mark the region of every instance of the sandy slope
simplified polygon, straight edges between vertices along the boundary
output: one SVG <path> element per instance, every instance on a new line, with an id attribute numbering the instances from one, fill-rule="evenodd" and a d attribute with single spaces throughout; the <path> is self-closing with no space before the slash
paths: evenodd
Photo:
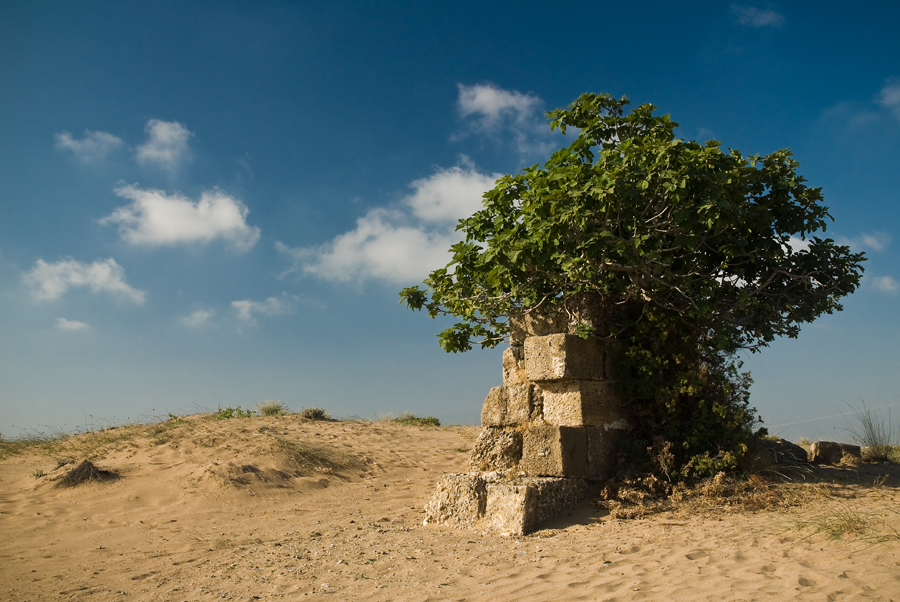
<path id="1" fill-rule="evenodd" d="M 847 512 L 870 517 L 878 535 L 900 528 L 900 469 L 889 466 L 864 466 L 861 470 L 831 469 L 818 477 L 834 483 L 827 496 L 814 496 L 801 507 L 755 513 L 711 510 L 700 513 L 668 513 L 631 521 L 608 519 L 587 502 L 529 537 L 515 539 L 422 526 L 423 510 L 441 473 L 465 471 L 467 453 L 479 429 L 472 427 L 426 428 L 379 422 L 304 422 L 295 417 L 211 420 L 194 417 L 181 424 L 159 427 L 147 437 L 110 442 L 93 450 L 97 466 L 117 471 L 118 479 L 59 490 L 53 481 L 73 466 L 56 469 L 55 456 L 86 451 L 84 443 L 54 453 L 11 457 L 0 464 L 0 600 L 41 602 L 48 600 L 279 600 L 283 599 L 400 600 L 900 600 L 900 539 L 870 545 L 851 536 L 835 541 L 797 529 L 797 521 Z M 285 454 L 281 440 L 354 460 L 336 471 L 302 469 Z M 48 475 L 37 479 L 30 473 L 38 467 Z M 888 475 L 878 487 L 872 484 L 879 475 Z"/>

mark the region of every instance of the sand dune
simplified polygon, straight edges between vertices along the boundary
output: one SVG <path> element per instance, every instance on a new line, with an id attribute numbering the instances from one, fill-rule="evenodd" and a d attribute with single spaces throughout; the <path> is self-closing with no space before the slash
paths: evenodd
<path id="1" fill-rule="evenodd" d="M 590 500 L 527 537 L 509 538 L 421 525 L 425 506 L 440 475 L 464 470 L 477 427 L 416 427 L 387 422 L 308 422 L 295 417 L 211 419 L 199 416 L 152 427 L 132 427 L 75 439 L 52 450 L 12 456 L 0 462 L 0 599 L 19 602 L 54 600 L 435 600 L 900 600 L 900 471 L 896 465 L 824 470 L 810 479 L 812 492 L 800 506 L 754 512 L 695 506 L 635 520 L 612 520 Z M 116 478 L 67 488 L 55 486 L 73 464 L 57 467 L 56 458 L 89 455 L 96 466 L 116 473 Z M 867 528 L 833 541 L 811 526 L 842 518 L 868 519 Z"/>

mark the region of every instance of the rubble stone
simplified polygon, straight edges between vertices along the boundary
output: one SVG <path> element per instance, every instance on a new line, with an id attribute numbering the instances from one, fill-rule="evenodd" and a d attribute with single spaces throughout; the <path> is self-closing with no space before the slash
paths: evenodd
<path id="1" fill-rule="evenodd" d="M 548 383 L 543 383 L 540 387 L 542 394 L 542 416 L 547 423 L 559 426 L 604 426 L 608 428 L 628 428 L 627 414 L 620 403 L 620 397 L 608 382 L 577 380 Z"/>
<path id="2" fill-rule="evenodd" d="M 484 402 L 481 417 L 481 424 L 486 427 L 511 426 L 527 423 L 531 419 L 532 404 L 531 400 L 533 385 L 529 384 L 507 385 L 492 388 Z"/>
<path id="3" fill-rule="evenodd" d="M 809 454 L 809 461 L 813 463 L 836 465 L 840 464 L 845 455 L 858 462 L 861 458 L 861 450 L 860 446 L 839 443 L 826 441 L 819 441 L 812 444 Z"/>
<path id="4" fill-rule="evenodd" d="M 551 334 L 544 336 L 532 336 L 525 340 L 524 349 L 526 378 L 530 381 L 537 382 L 568 380 L 604 380 L 604 348 L 593 338 L 585 339 L 573 334 Z"/>
<path id="5" fill-rule="evenodd" d="M 514 429 L 495 427 L 485 427 L 479 436 L 470 455 L 470 466 L 471 470 L 491 471 L 512 469 L 518 465 L 522 456 L 523 442 L 522 435 Z"/>

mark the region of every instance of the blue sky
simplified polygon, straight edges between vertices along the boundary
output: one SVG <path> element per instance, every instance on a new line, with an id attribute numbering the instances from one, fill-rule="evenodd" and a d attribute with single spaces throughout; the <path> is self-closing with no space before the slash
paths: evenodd
<path id="1" fill-rule="evenodd" d="M 582 92 L 604 92 L 655 105 L 679 123 L 682 139 L 716 139 L 749 155 L 790 147 L 810 185 L 822 187 L 835 221 L 826 234 L 868 254 L 864 284 L 840 313 L 805 327 L 799 339 L 780 341 L 745 361 L 755 380 L 751 398 L 771 430 L 789 437 L 842 437 L 843 417 L 860 398 L 873 408 L 900 404 L 897 238 L 900 201 L 900 10 L 895 3 L 780 2 L 768 3 L 572 3 L 278 2 L 226 2 L 66 3 L 0 2 L 0 434 L 47 426 L 66 429 L 282 398 L 292 408 L 323 406 L 339 416 L 410 412 L 438 416 L 443 422 L 477 423 L 482 400 L 501 381 L 500 350 L 446 355 L 434 336 L 444 325 L 398 307 L 397 292 L 446 262 L 456 220 L 473 212 L 496 177 L 542 161 L 566 139 L 549 131 L 543 112 L 569 104 Z"/>

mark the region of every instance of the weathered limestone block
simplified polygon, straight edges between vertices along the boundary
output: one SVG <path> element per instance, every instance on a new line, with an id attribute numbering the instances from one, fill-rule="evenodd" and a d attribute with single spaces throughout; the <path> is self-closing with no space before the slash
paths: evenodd
<path id="1" fill-rule="evenodd" d="M 439 482 L 435 494 L 425 508 L 424 524 L 442 524 L 466 528 L 475 528 L 503 535 L 523 535 L 532 531 L 541 523 L 578 503 L 586 494 L 588 487 L 584 480 L 567 478 L 505 478 L 503 473 L 496 472 L 445 475 Z"/>
<path id="2" fill-rule="evenodd" d="M 835 465 L 840 464 L 845 456 L 849 456 L 851 460 L 860 461 L 861 457 L 861 450 L 860 446 L 824 441 L 819 441 L 812 444 L 809 454 L 809 461 L 815 463 L 821 463 Z"/>
<path id="3" fill-rule="evenodd" d="M 590 478 L 600 480 L 611 479 L 616 470 L 618 458 L 618 449 L 627 436 L 630 429 L 616 426 L 609 428 L 605 425 L 601 427 L 589 428 L 587 432 L 588 463 L 590 470 Z"/>
<path id="4" fill-rule="evenodd" d="M 511 346 L 521 346 L 529 336 L 544 336 L 556 333 L 564 333 L 568 331 L 568 317 L 565 313 L 555 306 L 542 310 L 538 310 L 523 316 L 511 316 L 509 320 L 510 342 Z"/>
<path id="5" fill-rule="evenodd" d="M 578 477 L 586 478 L 592 476 L 588 462 L 587 431 L 585 427 L 546 426 L 528 427 L 523 434 L 522 458 L 519 468 L 529 476 Z"/>
<path id="6" fill-rule="evenodd" d="M 503 382 L 508 385 L 523 384 L 527 382 L 524 366 L 524 347 L 519 345 L 508 348 L 504 350 L 502 363 L 503 367 Z"/>
<path id="7" fill-rule="evenodd" d="M 618 447 L 629 431 L 621 425 L 609 428 L 601 426 L 593 427 L 572 427 L 547 425 L 527 428 L 523 435 L 522 459 L 518 469 L 530 476 L 569 477 L 592 479 L 606 479 L 611 477 L 616 467 Z"/>
<path id="8" fill-rule="evenodd" d="M 590 325 L 598 336 L 608 336 L 614 317 L 622 311 L 616 304 L 604 300 L 602 296 L 591 293 L 577 293 L 569 296 L 564 306 L 559 304 L 547 305 L 524 315 L 510 316 L 509 325 L 511 345 L 522 345 L 528 336 L 544 336 L 556 333 L 565 333 L 574 334 L 577 327 L 581 324 Z"/>
<path id="9" fill-rule="evenodd" d="M 521 460 L 523 445 L 522 435 L 513 429 L 496 427 L 488 427 L 483 429 L 475 443 L 470 458 L 470 466 L 472 470 L 485 471 L 507 470 L 516 467 Z"/>
<path id="10" fill-rule="evenodd" d="M 627 414 L 623 408 L 619 396 L 610 384 L 602 381 L 574 380 L 568 381 L 543 383 L 540 387 L 543 401 L 543 419 L 549 424 L 560 426 L 604 426 L 608 428 L 628 428 Z"/>
<path id="11" fill-rule="evenodd" d="M 604 349 L 594 338 L 584 339 L 572 334 L 552 334 L 545 336 L 528 337 L 525 341 L 524 348 L 526 377 L 529 381 L 540 382 L 566 380 L 604 380 Z"/>
<path id="12" fill-rule="evenodd" d="M 506 385 L 492 388 L 484 402 L 481 417 L 481 424 L 485 427 L 512 426 L 527 423 L 531 417 L 532 405 L 532 394 L 533 384 L 520 384 L 518 385 Z"/>
<path id="13" fill-rule="evenodd" d="M 484 516 L 487 497 L 485 480 L 480 473 L 445 474 L 437 484 L 436 491 L 430 502 L 425 507 L 426 514 L 425 523 L 445 524 L 461 527 L 471 527 Z"/>

